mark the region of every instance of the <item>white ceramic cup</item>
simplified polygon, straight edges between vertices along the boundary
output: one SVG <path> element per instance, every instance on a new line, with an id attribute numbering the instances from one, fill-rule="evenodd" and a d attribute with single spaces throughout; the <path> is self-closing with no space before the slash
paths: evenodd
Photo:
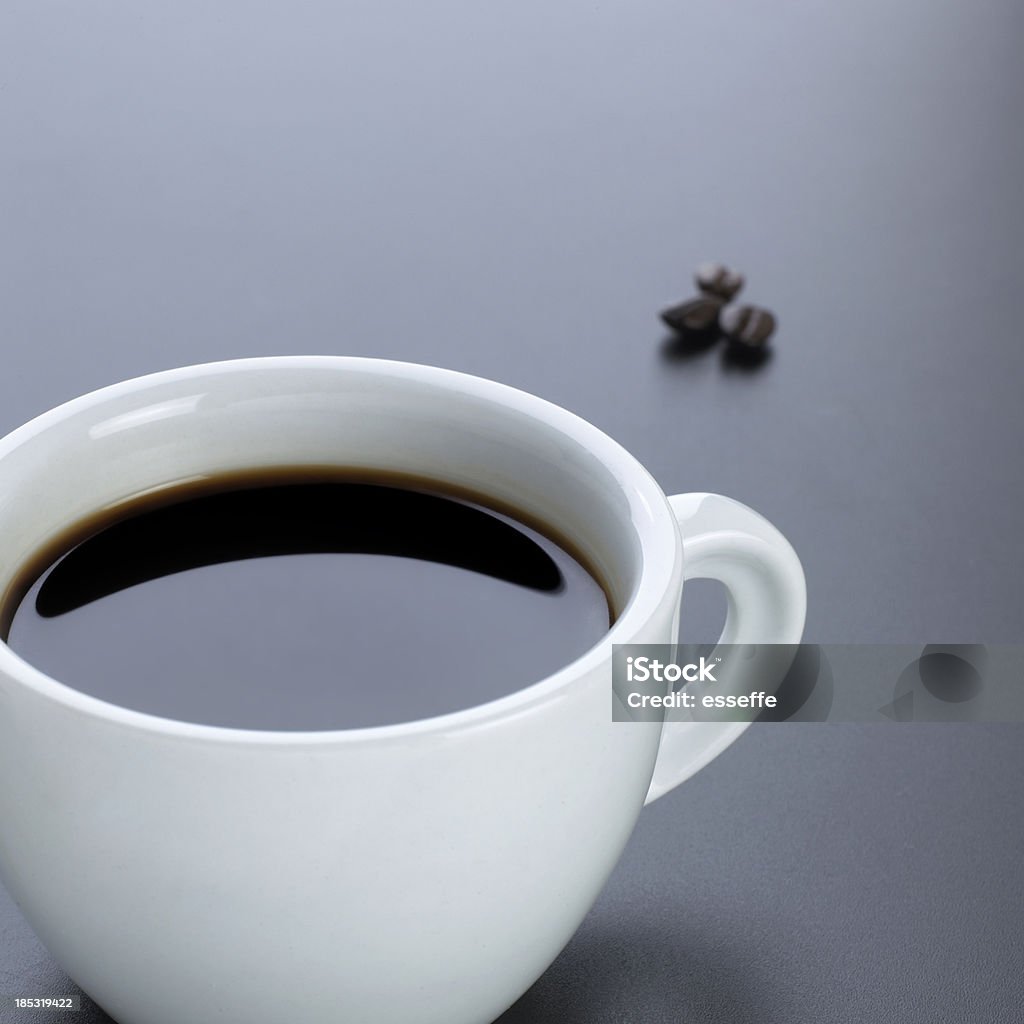
<path id="1" fill-rule="evenodd" d="M 612 644 L 674 642 L 684 577 L 718 578 L 730 595 L 724 641 L 798 643 L 804 625 L 805 591 L 800 561 L 782 535 L 757 513 L 730 499 L 704 493 L 667 497 L 636 459 L 595 427 L 555 405 L 498 383 L 427 366 L 360 358 L 291 356 L 221 362 L 170 370 L 104 388 L 55 408 L 0 440 L 0 591 L 32 554 L 73 521 L 133 495 L 186 479 L 254 467 L 334 464 L 414 473 L 466 488 L 513 506 L 571 538 L 603 576 L 619 614 L 602 640 L 568 666 L 516 693 L 457 713 L 397 725 L 325 732 L 248 731 L 164 719 L 105 703 L 51 679 L 0 643 L 0 876 L 38 935 L 70 976 L 120 1024 L 283 1024 L 485 1024 L 511 1005 L 549 965 L 577 928 L 618 859 L 642 807 L 689 777 L 740 734 L 745 723 L 614 723 L 611 714 Z"/>

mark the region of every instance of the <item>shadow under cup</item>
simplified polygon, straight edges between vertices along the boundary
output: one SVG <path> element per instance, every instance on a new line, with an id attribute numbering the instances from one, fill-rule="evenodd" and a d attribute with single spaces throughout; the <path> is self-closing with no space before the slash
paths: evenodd
<path id="1" fill-rule="evenodd" d="M 660 727 L 612 722 L 611 644 L 671 642 L 679 608 L 683 558 L 675 518 L 659 486 L 619 445 L 576 416 L 515 389 L 444 370 L 366 359 L 284 356 L 184 368 L 112 386 L 44 414 L 0 442 L 0 588 L 9 588 L 20 567 L 71 523 L 153 490 L 248 468 L 333 465 L 431 478 L 450 491 L 468 491 L 568 538 L 605 587 L 618 617 L 603 640 L 552 676 L 500 699 L 436 718 L 362 729 L 297 733 L 218 728 L 150 716 L 92 699 L 47 677 L 0 643 L 0 814 L 7 838 L 0 846 L 0 875 L 34 929 L 66 972 L 115 1019 L 140 1024 L 209 1020 L 212 1005 L 223 1018 L 269 1024 L 298 1017 L 311 1024 L 347 1019 L 392 1024 L 472 1024 L 497 1017 L 537 979 L 576 930 L 616 863 L 645 801 L 658 750 Z"/>

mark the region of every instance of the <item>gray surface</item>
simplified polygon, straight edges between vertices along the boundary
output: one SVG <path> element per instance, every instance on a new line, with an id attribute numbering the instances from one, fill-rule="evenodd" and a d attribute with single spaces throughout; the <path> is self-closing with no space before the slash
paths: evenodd
<path id="1" fill-rule="evenodd" d="M 1020 642 L 1024 475 L 1019 280 L 1024 261 L 1021 6 L 1012 0 L 758 4 L 469 4 L 75 4 L 8 1 L 0 11 L 0 317 L 4 350 L 0 429 L 92 387 L 158 368 L 214 358 L 282 352 L 362 353 L 438 363 L 525 386 L 590 418 L 634 451 L 668 490 L 720 490 L 758 507 L 790 535 L 810 581 L 809 638 L 825 642 Z M 648 809 L 605 895 L 565 954 L 506 1019 L 518 1022 L 709 1022 L 1018 1021 L 1024 999 L 1022 737 L 1016 726 L 759 726 L 687 786 Z M 688 268 L 707 257 L 733 261 L 748 273 L 747 298 L 773 306 L 781 319 L 776 358 L 754 373 L 725 365 L 717 351 L 666 360 L 655 312 L 689 291 Z M 57 995 L 70 989 L 9 902 L 0 903 L 0 990 Z M 703 587 L 685 601 L 696 633 L 721 609 Z M 83 1010 L 78 1024 L 106 1019 Z"/>

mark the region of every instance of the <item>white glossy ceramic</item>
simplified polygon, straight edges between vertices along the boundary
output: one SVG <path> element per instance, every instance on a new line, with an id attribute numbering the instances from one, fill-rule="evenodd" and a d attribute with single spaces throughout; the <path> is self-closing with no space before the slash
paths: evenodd
<path id="1" fill-rule="evenodd" d="M 295 733 L 239 730 L 162 719 L 101 702 L 48 677 L 0 644 L 0 875 L 26 917 L 66 972 L 120 1024 L 339 1024 L 485 1024 L 514 1002 L 556 957 L 590 908 L 619 856 L 643 806 L 692 775 L 744 730 L 743 723 L 616 724 L 611 717 L 611 645 L 673 641 L 684 577 L 712 577 L 725 582 L 730 602 L 726 641 L 797 643 L 805 616 L 805 589 L 799 560 L 779 532 L 755 512 L 726 498 L 701 493 L 668 498 L 639 463 L 595 426 L 539 398 L 490 381 L 431 367 L 370 359 L 312 356 L 251 359 L 180 368 L 116 384 L 48 411 L 0 441 L 0 589 L 42 543 L 71 521 L 150 488 L 219 471 L 264 466 L 326 463 L 413 472 L 467 487 L 547 521 L 578 544 L 609 585 L 621 614 L 605 638 L 573 663 L 513 695 L 457 713 L 410 723 L 345 731 Z"/>

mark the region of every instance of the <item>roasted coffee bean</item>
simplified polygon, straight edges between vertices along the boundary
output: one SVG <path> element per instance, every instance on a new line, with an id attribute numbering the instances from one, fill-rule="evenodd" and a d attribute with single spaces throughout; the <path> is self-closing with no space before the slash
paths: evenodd
<path id="1" fill-rule="evenodd" d="M 698 288 L 703 294 L 716 296 L 727 302 L 731 301 L 743 287 L 745 280 L 743 275 L 733 271 L 721 264 L 712 262 L 703 264 L 698 268 L 695 274 L 695 281 Z"/>
<path id="2" fill-rule="evenodd" d="M 717 329 L 719 313 L 724 303 L 719 297 L 702 295 L 665 310 L 660 313 L 662 321 L 675 332 L 682 333 L 699 333 Z"/>
<path id="3" fill-rule="evenodd" d="M 731 342 L 753 349 L 764 348 L 776 328 L 776 317 L 769 311 L 759 307 L 746 305 L 726 307 L 720 314 L 719 323 L 722 331 Z"/>

